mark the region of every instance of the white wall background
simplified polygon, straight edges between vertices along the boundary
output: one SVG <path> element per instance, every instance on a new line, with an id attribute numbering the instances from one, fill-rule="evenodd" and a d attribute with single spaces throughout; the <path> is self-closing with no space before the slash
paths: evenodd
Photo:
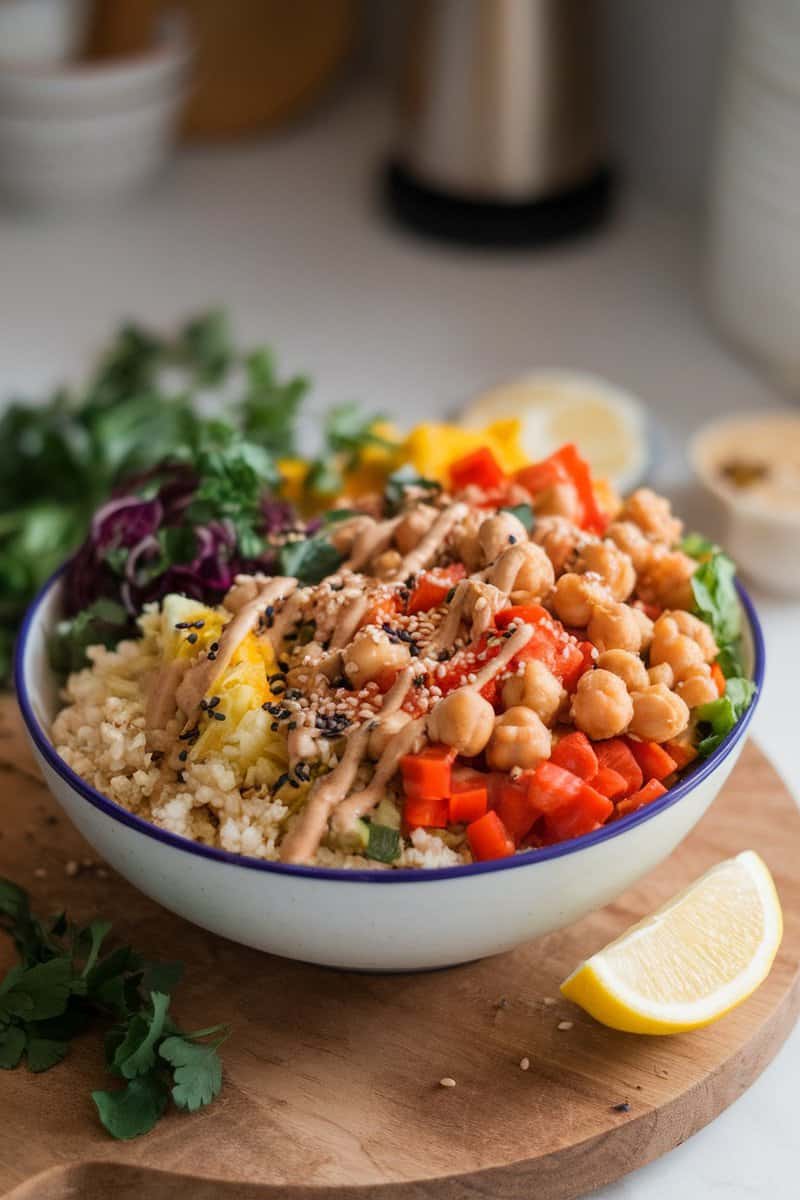
<path id="1" fill-rule="evenodd" d="M 706 171 L 716 105 L 716 95 L 731 0 L 586 0 L 587 5 L 597 3 L 601 10 L 602 48 L 609 135 L 613 156 L 631 185 L 661 200 L 667 206 L 700 215 L 702 211 Z M 368 54 L 374 67 L 390 78 L 402 45 L 403 23 L 413 7 L 407 0 L 366 0 Z"/>

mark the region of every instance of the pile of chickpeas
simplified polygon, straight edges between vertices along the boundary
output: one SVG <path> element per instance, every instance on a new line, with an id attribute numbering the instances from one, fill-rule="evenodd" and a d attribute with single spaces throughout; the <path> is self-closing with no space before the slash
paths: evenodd
<path id="1" fill-rule="evenodd" d="M 530 537 L 514 513 L 502 511 L 489 517 L 474 505 L 456 531 L 447 551 L 471 572 L 450 601 L 461 605 L 464 643 L 472 640 L 478 614 L 485 628 L 496 611 L 509 605 L 542 604 L 574 634 L 594 646 L 594 665 L 582 675 L 572 697 L 542 662 L 529 660 L 500 682 L 503 711 L 498 715 L 476 688 L 464 687 L 438 701 L 427 716 L 427 739 L 446 744 L 468 758 L 483 753 L 492 770 L 511 771 L 533 768 L 550 756 L 554 740 L 573 726 L 595 741 L 626 734 L 661 743 L 680 737 L 690 726 L 691 710 L 718 697 L 711 667 L 719 652 L 710 629 L 689 611 L 693 604 L 691 578 L 697 563 L 675 547 L 683 529 L 666 500 L 645 487 L 632 494 L 623 504 L 603 538 L 588 534 L 558 509 L 558 497 L 549 496 L 545 515 L 540 512 Z M 360 633 L 345 653 L 345 670 L 359 686 L 387 666 L 400 667 L 407 661 L 407 648 L 374 629 Z M 390 560 L 393 569 L 430 529 L 436 510 L 429 504 L 412 505 L 394 529 L 392 546 L 382 548 L 373 569 L 377 576 Z M 402 713 L 393 721 L 393 730 L 405 719 Z"/>

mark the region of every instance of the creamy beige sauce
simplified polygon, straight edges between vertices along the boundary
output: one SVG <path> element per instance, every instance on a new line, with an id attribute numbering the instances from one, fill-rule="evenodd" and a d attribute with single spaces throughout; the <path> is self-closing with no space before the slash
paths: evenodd
<path id="1" fill-rule="evenodd" d="M 460 633 L 462 621 L 471 621 L 469 640 L 474 643 L 491 626 L 495 613 L 507 605 L 507 595 L 494 586 L 477 579 L 466 579 L 458 583 L 446 617 L 437 630 L 426 647 L 426 654 L 434 653 L 438 650 L 452 645 Z"/>
<path id="2" fill-rule="evenodd" d="M 366 565 L 371 559 L 384 551 L 390 546 L 394 532 L 402 517 L 398 516 L 393 518 L 379 522 L 373 521 L 358 532 L 349 556 L 341 569 L 356 572 Z"/>
<path id="3" fill-rule="evenodd" d="M 427 718 L 421 717 L 405 725 L 388 742 L 376 766 L 374 776 L 367 787 L 341 801 L 333 813 L 332 826 L 337 833 L 346 834 L 352 832 L 357 821 L 376 807 L 380 802 L 390 781 L 398 769 L 401 759 L 405 754 L 415 752 L 420 742 L 424 740 Z"/>
<path id="4" fill-rule="evenodd" d="M 495 657 L 487 662 L 475 675 L 475 680 L 467 686 L 478 691 L 499 674 L 517 653 L 530 641 L 534 634 L 534 626 L 527 624 L 520 624 L 510 638 L 505 639 L 503 647 Z"/>
<path id="5" fill-rule="evenodd" d="M 514 584 L 521 568 L 527 560 L 528 552 L 525 547 L 529 543 L 522 543 L 510 546 L 502 552 L 487 573 L 487 581 L 504 593 L 509 593 L 513 590 Z"/>
<path id="6" fill-rule="evenodd" d="M 356 633 L 367 610 L 368 602 L 366 594 L 360 591 L 354 596 L 347 600 L 338 613 L 336 623 L 330 641 L 330 650 L 341 650 L 351 642 Z"/>
<path id="7" fill-rule="evenodd" d="M 192 721 L 201 701 L 212 689 L 215 683 L 230 663 L 235 651 L 242 641 L 257 625 L 266 607 L 277 604 L 288 596 L 297 586 L 297 580 L 289 577 L 276 577 L 261 585 L 253 598 L 242 603 L 229 622 L 224 626 L 219 639 L 219 645 L 214 658 L 200 657 L 183 676 L 175 694 L 176 702 L 188 721 Z"/>
<path id="8" fill-rule="evenodd" d="M 442 510 L 429 529 L 414 548 L 403 558 L 391 577 L 401 579 L 414 575 L 430 565 L 456 525 L 465 518 L 469 510 L 465 504 L 457 502 Z"/>
<path id="9" fill-rule="evenodd" d="M 785 514 L 800 514 L 800 417 L 767 414 L 762 418 L 728 422 L 702 436 L 701 455 L 705 469 L 729 496 L 739 501 L 744 500 L 762 509 Z"/>
<path id="10" fill-rule="evenodd" d="M 341 760 L 330 774 L 319 780 L 313 785 L 305 808 L 296 820 L 281 846 L 281 860 L 290 863 L 304 863 L 312 860 L 327 829 L 329 819 L 351 790 L 358 770 L 366 754 L 370 735 L 375 726 L 373 722 L 367 722 L 348 735 L 345 750 Z M 386 694 L 377 723 L 400 708 L 410 688 L 413 675 L 412 668 L 407 668 L 399 674 L 393 685 Z M 405 731 L 405 727 L 387 746 L 381 761 L 385 758 L 394 743 Z"/>
<path id="11" fill-rule="evenodd" d="M 145 716 L 146 730 L 162 730 L 174 716 L 177 705 L 176 693 L 189 665 L 189 659 L 177 659 L 163 665 L 158 671 L 154 672 L 150 685 Z"/>

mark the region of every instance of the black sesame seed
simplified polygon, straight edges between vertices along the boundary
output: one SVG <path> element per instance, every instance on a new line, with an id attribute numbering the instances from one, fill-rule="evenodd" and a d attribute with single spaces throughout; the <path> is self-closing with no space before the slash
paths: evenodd
<path id="1" fill-rule="evenodd" d="M 177 630 L 185 630 L 191 627 L 189 622 L 182 621 L 175 623 L 174 628 Z"/>
<path id="2" fill-rule="evenodd" d="M 455 594 L 456 588 L 452 586 L 448 591 L 445 597 L 445 601 L 448 605 L 453 599 Z"/>
<path id="3" fill-rule="evenodd" d="M 198 732 L 195 728 L 187 731 L 183 732 L 179 735 L 179 740 L 184 741 L 189 740 L 198 736 Z"/>
<path id="4" fill-rule="evenodd" d="M 214 711 L 210 714 L 215 720 L 220 721 L 225 721 L 226 715 L 222 712 L 218 711 Z"/>
<path id="5" fill-rule="evenodd" d="M 289 669 L 289 665 L 286 661 L 278 660 L 277 665 L 280 671 L 286 673 Z"/>
<path id="6" fill-rule="evenodd" d="M 441 650 L 437 656 L 437 661 L 441 663 L 449 661 L 450 657 L 450 652 L 447 650 Z"/>
<path id="7" fill-rule="evenodd" d="M 198 620 L 194 622 L 194 629 L 202 629 L 205 624 L 204 620 Z"/>
<path id="8" fill-rule="evenodd" d="M 271 723 L 270 728 L 272 732 L 277 732 L 279 728 L 279 725 L 277 721 L 275 721 Z"/>
<path id="9" fill-rule="evenodd" d="M 516 536 L 512 535 L 508 535 L 508 540 L 509 544 L 516 544 L 517 540 Z"/>
<path id="10" fill-rule="evenodd" d="M 210 661 L 215 661 L 217 656 L 215 652 L 209 652 L 207 656 L 207 660 Z"/>
<path id="11" fill-rule="evenodd" d="M 187 761 L 188 755 L 188 751 L 184 750 L 178 754 L 179 760 L 183 762 Z"/>
<path id="12" fill-rule="evenodd" d="M 412 657 L 417 657 L 421 654 L 420 647 L 413 643 L 409 645 L 409 652 Z"/>
<path id="13" fill-rule="evenodd" d="M 630 1104 L 627 1102 L 621 1102 L 613 1106 L 613 1111 L 622 1113 L 626 1113 L 630 1111 Z"/>
<path id="14" fill-rule="evenodd" d="M 206 711 L 209 707 L 207 699 L 201 699 L 199 706 L 202 711 Z"/>
<path id="15" fill-rule="evenodd" d="M 292 688 L 287 690 L 285 694 L 285 700 L 298 700 L 302 698 L 302 692 L 298 689 Z"/>
<path id="16" fill-rule="evenodd" d="M 220 703 L 220 696 L 213 696 L 208 703 L 208 709 L 211 710 L 215 709 Z"/>
<path id="17" fill-rule="evenodd" d="M 187 637 L 187 642 L 190 644 L 194 644 L 198 641 L 198 637 L 197 633 L 191 632 Z"/>
<path id="18" fill-rule="evenodd" d="M 288 773 L 283 773 L 276 781 L 274 787 L 276 791 L 283 787 L 287 783 L 289 779 Z"/>
<path id="19" fill-rule="evenodd" d="M 426 681 L 426 677 L 423 673 L 414 677 L 412 681 L 414 686 L 418 688 L 423 687 Z"/>
<path id="20" fill-rule="evenodd" d="M 293 731 L 297 729 L 298 725 L 297 721 L 290 721 L 287 727 L 289 731 Z"/>
<path id="21" fill-rule="evenodd" d="M 280 681 L 283 682 L 283 675 L 279 673 L 276 673 L 268 676 L 268 682 L 272 683 L 276 681 Z"/>
<path id="22" fill-rule="evenodd" d="M 216 641 L 212 643 L 210 647 L 210 651 L 214 652 L 218 651 L 219 647 L 219 643 L 220 642 Z"/>
<path id="23" fill-rule="evenodd" d="M 297 780 L 290 777 L 288 780 L 290 787 L 297 789 L 300 787 L 300 783 Z"/>

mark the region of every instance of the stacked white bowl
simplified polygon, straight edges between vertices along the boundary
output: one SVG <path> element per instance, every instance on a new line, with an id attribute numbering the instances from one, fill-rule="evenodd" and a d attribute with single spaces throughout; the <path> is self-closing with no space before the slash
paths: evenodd
<path id="1" fill-rule="evenodd" d="M 719 323 L 742 346 L 757 357 L 781 386 L 800 396 L 800 126 L 800 3 L 796 0 L 737 0 L 721 101 L 710 196 L 710 289 L 712 306 Z"/>
<path id="2" fill-rule="evenodd" d="M 152 49 L 142 54 L 115 60 L 87 62 L 25 57 L 3 58 L 5 44 L 0 47 L 0 198 L 23 208 L 44 211 L 58 211 L 126 197 L 142 189 L 163 168 L 173 150 L 191 62 L 190 45 L 182 22 L 172 20 L 165 22 Z"/>

